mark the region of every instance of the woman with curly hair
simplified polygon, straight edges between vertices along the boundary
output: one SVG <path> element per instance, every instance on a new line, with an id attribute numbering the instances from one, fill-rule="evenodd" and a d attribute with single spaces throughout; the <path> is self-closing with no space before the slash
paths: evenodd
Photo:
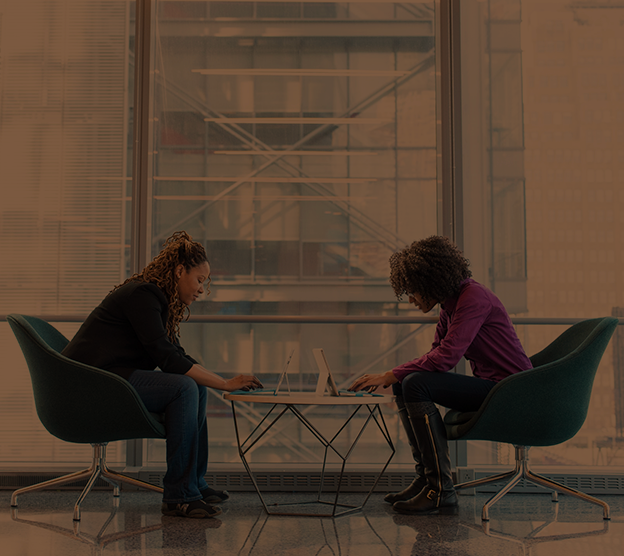
<path id="1" fill-rule="evenodd" d="M 471 278 L 469 263 L 460 250 L 445 237 L 433 236 L 413 243 L 390 257 L 390 282 L 398 299 L 407 294 L 409 302 L 427 314 L 439 303 L 441 308 L 433 344 L 429 352 L 382 374 L 365 375 L 354 382 L 349 389 L 374 391 L 379 387 L 392 387 L 397 403 L 398 413 L 408 438 L 415 463 L 416 475 L 411 485 L 401 492 L 388 494 L 385 498 L 397 512 L 415 514 L 456 513 L 458 509 L 457 497 L 454 490 L 444 422 L 435 404 L 462 411 L 476 411 L 497 382 L 510 375 L 533 367 L 516 334 L 506 310 L 495 294 Z M 474 377 L 450 372 L 463 356 L 470 362 Z"/>
<path id="2" fill-rule="evenodd" d="M 207 469 L 208 447 L 206 413 L 207 387 L 225 391 L 262 387 L 256 376 L 240 375 L 230 379 L 225 379 L 204 368 L 184 351 L 179 342 L 180 324 L 192 303 L 208 290 L 203 284 L 210 282 L 210 266 L 203 246 L 184 232 L 176 232 L 166 240 L 160 253 L 140 272 L 114 288 L 86 320 L 63 352 L 67 357 L 117 374 L 130 382 L 150 412 L 165 414 L 167 471 L 163 481 L 164 490 L 162 512 L 166 515 L 201 518 L 213 517 L 221 513 L 220 509 L 211 505 L 226 500 L 229 496 L 228 492 L 213 489 L 206 484 L 204 477 Z"/>

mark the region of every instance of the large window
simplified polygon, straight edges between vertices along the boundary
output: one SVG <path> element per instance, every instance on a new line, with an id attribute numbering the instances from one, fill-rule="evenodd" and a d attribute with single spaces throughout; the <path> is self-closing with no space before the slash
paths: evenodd
<path id="1" fill-rule="evenodd" d="M 103 0 L 76 1 L 36 0 L 0 2 L 0 260 L 0 314 L 86 315 L 126 273 L 127 138 L 131 113 L 130 100 L 130 2 Z M 23 357 L 6 321 L 0 324 L 0 347 L 3 357 L 0 397 L 0 463 L 35 462 L 71 462 L 89 459 L 90 448 L 59 442 L 41 428 L 34 409 L 29 378 Z M 112 460 L 125 461 L 123 445 L 118 442 L 109 449 Z M 78 324 L 60 324 L 61 331 L 71 338 Z"/>
<path id="2" fill-rule="evenodd" d="M 621 67 L 624 45 L 620 30 L 621 10 L 605 2 L 572 3 L 561 0 L 462 0 L 462 72 L 465 223 L 466 247 L 477 278 L 498 293 L 515 316 L 548 319 L 622 315 L 624 264 L 622 216 L 624 197 L 624 136 L 622 132 L 624 88 Z M 595 381 L 589 415 L 579 435 L 559 446 L 532 450 L 533 463 L 555 466 L 622 465 L 622 376 L 621 331 L 605 353 Z M 519 334 L 528 354 L 536 353 L 566 328 L 543 325 L 519 326 Z M 468 464 L 513 462 L 513 447 L 471 442 Z"/>
<path id="3" fill-rule="evenodd" d="M 193 315 L 412 315 L 406 303 L 397 304 L 387 283 L 388 255 L 415 238 L 437 233 L 436 12 L 433 2 L 406 4 L 367 1 L 343 3 L 155 1 L 153 5 L 151 53 L 149 178 L 146 194 L 152 255 L 172 231 L 184 229 L 206 244 L 213 272 L 212 295 L 193 306 Z M 2 270 L 1 315 L 13 312 L 50 316 L 70 338 L 88 312 L 131 271 L 132 159 L 135 2 L 123 0 L 45 1 L 1 2 L 1 176 L 3 202 L 0 211 Z M 215 324 L 192 321 L 183 326 L 183 343 L 204 365 L 220 373 L 256 372 L 269 382 L 290 349 L 298 349 L 291 370 L 295 387 L 310 388 L 316 371 L 310 349 L 322 346 L 342 383 L 364 370 L 383 370 L 426 348 L 432 327 L 415 325 L 287 325 Z M 1 403 L 13 416 L 0 428 L 0 464 L 74 463 L 88 458 L 88 450 L 56 441 L 38 424 L 25 363 L 6 322 L 0 328 L 7 377 Z M 212 462 L 234 460 L 230 408 L 215 394 L 211 406 Z M 163 443 L 150 441 L 142 463 L 162 465 Z M 113 461 L 124 462 L 123 443 L 109 449 Z"/>
<path id="4" fill-rule="evenodd" d="M 309 3 L 295 2 L 161 2 L 156 3 L 153 127 L 154 174 L 152 205 L 153 253 L 173 230 L 184 229 L 206 244 L 212 270 L 211 296 L 193 306 L 193 315 L 392 315 L 408 313 L 408 304 L 397 304 L 388 283 L 388 258 L 392 252 L 417 238 L 437 233 L 435 3 L 400 4 L 384 2 Z M 311 348 L 323 347 L 341 382 L 346 383 L 366 368 L 375 372 L 394 366 L 416 346 L 411 338 L 424 338 L 418 326 L 372 325 L 204 324 L 197 322 L 183 326 L 183 343 L 192 347 L 206 367 L 219 372 L 254 372 L 270 383 L 292 348 L 297 348 L 292 371 L 297 387 L 313 388 L 316 370 Z M 213 461 L 236 461 L 230 405 L 217 394 L 212 399 L 211 440 Z M 265 456 L 296 462 L 299 454 L 309 455 L 308 439 L 301 450 L 281 446 Z M 164 462 L 163 442 L 149 441 L 149 462 Z M 251 405 L 244 418 L 255 423 L 259 409 Z"/>
<path id="5" fill-rule="evenodd" d="M 434 324 L 343 324 L 214 322 L 214 316 L 422 317 L 395 299 L 388 283 L 388 256 L 416 239 L 452 229 L 471 262 L 475 278 L 497 292 L 514 318 L 533 318 L 517 330 L 529 355 L 538 351 L 565 329 L 551 320 L 624 314 L 624 192 L 624 158 L 621 11 L 613 2 L 548 0 L 473 0 L 402 3 L 363 0 L 350 2 L 151 1 L 148 172 L 138 198 L 132 187 L 135 2 L 130 0 L 0 0 L 0 316 L 13 312 L 50 316 L 69 338 L 94 306 L 132 271 L 133 210 L 140 204 L 147 224 L 141 233 L 150 258 L 173 231 L 184 229 L 206 245 L 212 268 L 212 294 L 192 305 L 193 318 L 182 326 L 182 344 L 206 367 L 220 373 L 255 372 L 269 385 L 294 347 L 291 387 L 313 388 L 316 370 L 311 348 L 323 347 L 341 385 L 362 373 L 384 371 L 429 349 Z M 0 427 L 0 467 L 56 462 L 63 465 L 89 459 L 89 449 L 55 441 L 38 423 L 25 363 L 6 322 L 0 322 L 3 387 L 0 391 Z M 531 452 L 534 462 L 553 466 L 622 465 L 624 340 L 618 331 L 600 366 L 587 422 L 577 437 L 560 446 Z M 461 66 L 453 111 L 447 110 L 440 72 L 444 48 L 440 7 L 459 6 L 459 31 L 452 35 Z M 230 407 L 215 393 L 210 402 L 211 463 L 237 462 Z M 288 442 L 259 449 L 251 458 L 297 463 L 309 457 L 313 441 L 294 429 Z M 514 454 L 500 444 L 470 443 L 461 465 L 506 464 Z M 455 118 L 456 184 L 442 180 L 447 152 L 439 132 L 450 117 Z M 411 454 L 392 410 L 385 411 L 399 451 L 393 462 L 408 463 Z M 145 440 L 141 465 L 164 466 L 164 443 Z M 380 439 L 371 438 L 357 461 L 368 462 Z M 127 461 L 123 442 L 108 450 L 114 462 Z M 258 409 L 249 405 L 246 423 L 257 421 Z M 449 229 L 441 219 L 454 211 L 456 219 Z M 326 426 L 332 427 L 341 416 L 327 413 Z"/>

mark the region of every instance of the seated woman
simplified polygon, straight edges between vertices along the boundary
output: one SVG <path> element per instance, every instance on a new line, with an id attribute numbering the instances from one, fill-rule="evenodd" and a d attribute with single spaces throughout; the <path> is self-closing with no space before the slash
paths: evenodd
<path id="1" fill-rule="evenodd" d="M 439 302 L 441 310 L 431 350 L 424 355 L 381 374 L 365 375 L 354 382 L 349 389 L 374 391 L 379 387 L 392 387 L 401 421 L 406 432 L 416 466 L 416 476 L 410 486 L 401 492 L 388 494 L 385 498 L 397 512 L 415 514 L 456 513 L 458 504 L 451 473 L 451 467 L 444 423 L 435 404 L 462 411 L 476 411 L 497 382 L 510 375 L 533 367 L 516 334 L 506 310 L 494 293 L 472 279 L 468 261 L 457 247 L 444 237 L 434 236 L 416 242 L 390 257 L 391 274 L 390 281 L 398 300 L 406 293 L 410 302 L 424 313 L 429 313 Z M 463 356 L 470 362 L 474 377 L 450 372 Z"/>
<path id="2" fill-rule="evenodd" d="M 210 268 L 204 247 L 185 232 L 177 232 L 165 241 L 162 251 L 143 270 L 112 290 L 99 306 L 94 309 L 63 352 L 69 358 L 116 373 L 130 382 L 150 412 L 165 413 L 167 470 L 163 481 L 164 491 L 162 509 L 164 515 L 200 518 L 214 517 L 222 512 L 211 504 L 227 500 L 228 492 L 211 489 L 204 480 L 208 458 L 208 444 L 206 414 L 207 387 L 225 391 L 262 387 L 257 377 L 246 375 L 225 379 L 204 368 L 185 352 L 179 343 L 180 325 L 189 306 L 205 291 L 204 284 L 210 281 Z"/>

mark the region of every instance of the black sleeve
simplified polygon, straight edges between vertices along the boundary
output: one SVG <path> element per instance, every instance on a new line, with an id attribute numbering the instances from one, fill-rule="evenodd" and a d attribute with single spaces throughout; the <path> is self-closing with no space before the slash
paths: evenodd
<path id="1" fill-rule="evenodd" d="M 159 299 L 162 294 L 156 285 L 148 285 L 144 287 L 136 288 L 129 297 L 127 302 L 124 306 L 123 311 L 134 330 L 138 339 L 146 351 L 160 369 L 164 372 L 179 374 L 185 374 L 193 366 L 194 360 L 186 355 L 181 346 L 177 346 L 169 340 L 166 329 L 163 325 L 163 312 L 167 310 L 164 299 Z"/>
<path id="2" fill-rule="evenodd" d="M 175 344 L 178 350 L 190 361 L 194 364 L 200 364 L 195 359 L 186 353 L 184 349 L 176 338 L 176 342 Z"/>

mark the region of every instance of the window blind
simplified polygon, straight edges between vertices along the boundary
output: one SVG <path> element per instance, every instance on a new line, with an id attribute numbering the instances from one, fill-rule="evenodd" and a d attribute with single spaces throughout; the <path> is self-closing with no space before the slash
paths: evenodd
<path id="1" fill-rule="evenodd" d="M 125 230 L 129 103 L 132 96 L 129 90 L 130 2 L 125 0 L 0 0 L 0 184 L 2 201 L 0 205 L 0 313 L 51 314 L 87 314 L 111 288 L 125 278 Z M 8 365 L 2 367 L 3 386 L 0 390 L 0 462 L 84 461 L 83 448 L 58 441 L 41 429 L 33 405 L 30 383 L 23 358 L 7 324 L 0 328 L 0 345 Z M 66 333 L 71 337 L 76 328 L 68 327 Z"/>

